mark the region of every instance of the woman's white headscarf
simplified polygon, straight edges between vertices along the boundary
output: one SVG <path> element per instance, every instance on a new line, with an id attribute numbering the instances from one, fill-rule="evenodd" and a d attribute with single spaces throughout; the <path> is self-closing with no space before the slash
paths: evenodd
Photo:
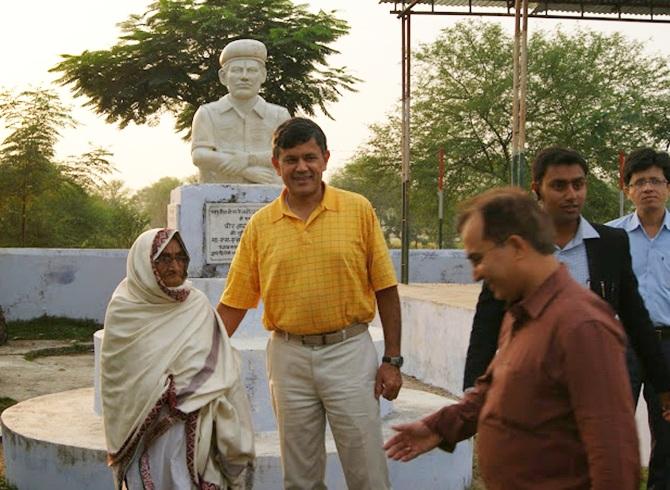
<path id="1" fill-rule="evenodd" d="M 198 418 L 195 432 L 192 477 L 225 488 L 238 486 L 237 478 L 254 457 L 253 437 L 248 400 L 240 382 L 238 353 L 232 348 L 224 328 L 205 295 L 192 287 L 189 281 L 177 288 L 168 288 L 160 279 L 153 262 L 172 238 L 176 238 L 187 252 L 177 232 L 169 229 L 152 229 L 140 235 L 130 249 L 127 262 L 127 276 L 117 287 L 107 308 L 101 354 L 101 385 L 104 425 L 110 462 L 118 479 L 123 476 L 146 431 L 163 404 L 171 403 L 180 412 Z"/>

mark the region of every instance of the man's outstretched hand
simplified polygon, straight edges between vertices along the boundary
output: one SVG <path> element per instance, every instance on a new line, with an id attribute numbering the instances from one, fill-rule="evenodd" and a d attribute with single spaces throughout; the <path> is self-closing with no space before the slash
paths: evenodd
<path id="1" fill-rule="evenodd" d="M 411 460 L 422 454 L 431 450 L 438 446 L 441 440 L 440 436 L 429 429 L 423 421 L 418 421 L 412 423 L 393 426 L 391 428 L 398 432 L 385 443 L 384 448 L 388 457 L 395 460 L 406 462 Z"/>

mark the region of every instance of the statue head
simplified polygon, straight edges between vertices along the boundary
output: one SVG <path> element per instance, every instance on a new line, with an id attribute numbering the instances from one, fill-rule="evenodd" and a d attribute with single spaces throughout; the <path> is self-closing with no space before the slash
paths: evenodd
<path id="1" fill-rule="evenodd" d="M 257 95 L 266 78 L 265 64 L 267 57 L 267 49 L 262 42 L 250 39 L 240 39 L 227 44 L 223 50 L 219 59 L 221 66 L 219 72 L 219 78 L 222 84 L 227 87 L 231 97 L 238 99 L 249 99 Z"/>

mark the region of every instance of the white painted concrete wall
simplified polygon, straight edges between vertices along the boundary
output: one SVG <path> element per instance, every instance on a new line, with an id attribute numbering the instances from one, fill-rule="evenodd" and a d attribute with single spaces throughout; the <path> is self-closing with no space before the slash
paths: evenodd
<path id="1" fill-rule="evenodd" d="M 46 314 L 56 316 L 68 316 L 74 318 L 89 318 L 102 322 L 107 304 L 115 288 L 125 276 L 127 250 L 6 248 L 0 248 L 0 303 L 8 320 L 29 319 Z M 461 283 L 471 282 L 470 269 L 461 250 L 412 250 L 410 254 L 410 282 Z M 206 294 L 213 303 L 217 302 L 225 283 L 223 278 L 200 279 L 194 278 L 193 283 Z M 400 250 L 392 250 L 391 255 L 399 278 L 400 272 Z M 259 318 L 262 308 L 249 314 Z"/>
<path id="2" fill-rule="evenodd" d="M 424 300 L 402 297 L 403 334 L 402 338 L 403 354 L 406 359 L 405 372 L 427 383 L 447 390 L 451 393 L 458 395 L 462 393 L 462 386 L 465 360 L 472 321 L 473 310 L 452 307 Z"/>
<path id="3" fill-rule="evenodd" d="M 0 303 L 8 320 L 35 318 L 45 314 L 56 316 L 93 319 L 102 322 L 108 301 L 119 282 L 125 277 L 127 250 L 66 249 L 4 248 L 0 252 Z"/>
<path id="4" fill-rule="evenodd" d="M 409 283 L 442 283 L 465 284 L 472 283 L 471 267 L 463 250 L 451 249 L 434 250 L 430 249 L 409 250 Z M 400 280 L 401 266 L 401 252 L 398 248 L 390 251 L 398 280 Z"/>

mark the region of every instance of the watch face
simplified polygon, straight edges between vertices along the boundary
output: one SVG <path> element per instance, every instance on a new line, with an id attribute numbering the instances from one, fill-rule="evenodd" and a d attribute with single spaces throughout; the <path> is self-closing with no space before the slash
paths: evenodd
<path id="1" fill-rule="evenodd" d="M 382 359 L 383 362 L 386 362 L 394 366 L 399 368 L 402 367 L 404 360 L 402 356 L 384 356 Z"/>

